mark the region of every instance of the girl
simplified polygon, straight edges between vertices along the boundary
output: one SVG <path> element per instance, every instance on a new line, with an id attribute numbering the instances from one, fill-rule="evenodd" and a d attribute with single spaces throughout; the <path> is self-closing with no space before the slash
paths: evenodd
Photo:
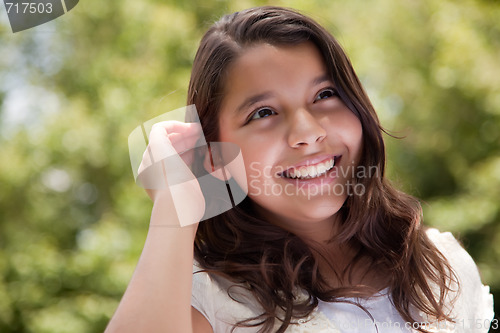
<path id="1" fill-rule="evenodd" d="M 228 175 L 248 191 L 248 197 L 233 209 L 198 224 L 206 207 L 212 204 L 202 193 L 198 184 L 192 181 L 176 187 L 175 193 L 166 189 L 148 191 L 154 203 L 148 236 L 134 276 L 106 332 L 384 332 L 487 332 L 493 316 L 493 301 L 488 288 L 482 285 L 475 263 L 451 235 L 423 227 L 421 207 L 416 199 L 393 188 L 384 177 L 385 153 L 381 127 L 374 110 L 347 57 L 335 39 L 313 20 L 289 9 L 273 7 L 260 7 L 228 15 L 212 26 L 204 36 L 194 61 L 187 102 L 196 106 L 207 142 L 232 142 L 241 148 L 246 172 L 244 176 L 228 169 Z M 148 158 L 182 151 L 192 145 L 202 133 L 194 124 L 163 122 L 154 126 L 150 135 L 149 153 L 145 153 L 142 168 L 152 163 Z M 188 226 L 178 227 L 180 216 Z M 186 202 L 184 208 L 173 202 Z"/>

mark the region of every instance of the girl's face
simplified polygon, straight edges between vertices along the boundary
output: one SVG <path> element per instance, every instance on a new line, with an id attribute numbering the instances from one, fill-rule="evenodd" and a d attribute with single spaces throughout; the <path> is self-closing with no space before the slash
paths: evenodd
<path id="1" fill-rule="evenodd" d="M 303 228 L 315 222 L 330 222 L 350 194 L 355 195 L 362 189 L 352 187 L 353 172 L 359 161 L 362 147 L 362 127 L 360 121 L 345 105 L 337 95 L 335 86 L 328 76 L 323 58 L 314 44 L 307 42 L 294 46 L 274 46 L 267 44 L 259 44 L 246 49 L 230 68 L 225 85 L 224 97 L 219 115 L 220 141 L 233 142 L 241 148 L 246 170 L 246 179 L 248 186 L 248 195 L 257 205 L 257 209 L 272 222 L 282 226 L 286 229 Z"/>

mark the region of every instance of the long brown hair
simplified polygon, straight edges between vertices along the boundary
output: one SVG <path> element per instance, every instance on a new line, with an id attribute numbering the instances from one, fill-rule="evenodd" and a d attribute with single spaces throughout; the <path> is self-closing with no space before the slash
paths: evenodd
<path id="1" fill-rule="evenodd" d="M 275 45 L 295 45 L 308 41 L 314 43 L 323 56 L 329 75 L 345 105 L 360 119 L 363 131 L 363 148 L 360 166 L 377 168 L 378 172 L 375 176 L 355 179 L 367 189 L 363 195 L 349 196 L 339 212 L 342 219 L 341 230 L 334 241 L 341 243 L 356 243 L 359 249 L 353 264 L 361 258 L 370 258 L 370 269 L 382 268 L 390 273 L 388 285 L 394 305 L 404 320 L 416 324 L 414 309 L 438 320 L 452 320 L 445 309 L 446 296 L 457 280 L 448 262 L 428 238 L 421 223 L 422 213 L 418 200 L 393 188 L 384 177 L 385 149 L 382 135 L 383 131 L 373 107 L 344 51 L 332 35 L 313 20 L 293 10 L 277 7 L 257 7 L 225 16 L 208 30 L 202 40 L 194 61 L 188 94 L 188 104 L 195 104 L 207 141 L 217 141 L 219 135 L 218 118 L 228 68 L 248 46 L 263 43 Z M 247 288 L 262 307 L 261 315 L 241 322 L 236 325 L 261 327 L 260 332 L 269 332 L 279 320 L 281 324 L 277 332 L 284 332 L 293 319 L 307 316 L 318 304 L 318 300 L 336 301 L 338 297 L 363 295 L 363 285 L 330 289 L 322 275 L 313 249 L 297 236 L 259 217 L 252 208 L 253 204 L 248 198 L 235 208 L 200 224 L 195 238 L 195 258 L 206 271 L 226 278 Z M 297 300 L 296 290 L 303 290 L 308 297 Z"/>

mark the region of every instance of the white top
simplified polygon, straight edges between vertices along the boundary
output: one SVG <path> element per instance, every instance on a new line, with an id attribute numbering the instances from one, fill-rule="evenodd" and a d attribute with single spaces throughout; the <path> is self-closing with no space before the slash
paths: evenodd
<path id="1" fill-rule="evenodd" d="M 447 333 L 449 332 L 486 333 L 494 316 L 493 307 L 493 298 L 489 291 L 489 287 L 482 285 L 477 267 L 470 256 L 449 232 L 441 233 L 435 229 L 430 229 L 426 232 L 436 246 L 446 257 L 458 276 L 461 288 L 452 311 L 456 323 L 444 322 L 438 324 L 427 324 L 426 329 L 431 332 Z M 300 319 L 288 327 L 286 333 L 316 333 L 355 332 L 364 333 L 377 332 L 382 333 L 405 332 L 417 332 L 411 328 L 411 324 L 404 321 L 392 304 L 387 288 L 367 299 L 345 298 L 363 305 L 373 318 L 356 305 L 342 302 L 326 302 L 320 301 L 318 306 L 307 319 Z M 241 320 L 248 319 L 260 314 L 258 303 L 243 289 L 224 279 L 201 272 L 193 275 L 193 284 L 191 304 L 208 319 L 215 333 L 229 333 L 235 323 Z M 237 327 L 233 332 L 238 333 L 258 332 L 258 328 Z M 228 296 L 227 289 L 231 286 L 231 295 L 236 301 Z M 200 267 L 195 263 L 193 272 L 199 271 Z M 427 321 L 418 313 L 423 323 Z"/>

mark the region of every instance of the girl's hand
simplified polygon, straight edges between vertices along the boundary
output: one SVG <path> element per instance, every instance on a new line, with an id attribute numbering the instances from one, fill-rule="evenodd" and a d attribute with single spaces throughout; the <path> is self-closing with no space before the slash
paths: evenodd
<path id="1" fill-rule="evenodd" d="M 169 212 L 168 218 L 163 219 L 168 225 L 177 226 L 183 226 L 198 223 L 205 213 L 205 201 L 199 183 L 189 167 L 193 164 L 194 154 L 193 148 L 202 134 L 200 123 L 184 123 L 176 121 L 165 121 L 153 124 L 149 137 L 149 143 L 141 161 L 138 172 L 138 180 L 156 205 L 168 205 L 173 204 L 174 211 Z"/>

